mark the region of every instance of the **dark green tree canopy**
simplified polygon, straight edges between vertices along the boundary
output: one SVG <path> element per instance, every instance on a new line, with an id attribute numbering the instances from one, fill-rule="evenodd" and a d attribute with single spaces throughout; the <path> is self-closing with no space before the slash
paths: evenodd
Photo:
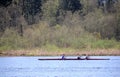
<path id="1" fill-rule="evenodd" d="M 12 0 L 0 0 L 0 6 L 2 6 L 6 7 L 12 3 Z"/>
<path id="2" fill-rule="evenodd" d="M 41 4 L 42 1 L 40 0 L 24 0 L 24 1 L 23 5 L 24 3 L 23 7 L 23 11 L 28 14 L 33 15 L 34 15 L 39 12 L 41 11 L 42 2 Z"/>
<path id="3" fill-rule="evenodd" d="M 81 6 L 80 0 L 60 0 L 60 9 L 66 10 L 74 12 L 82 9 L 82 4 Z"/>

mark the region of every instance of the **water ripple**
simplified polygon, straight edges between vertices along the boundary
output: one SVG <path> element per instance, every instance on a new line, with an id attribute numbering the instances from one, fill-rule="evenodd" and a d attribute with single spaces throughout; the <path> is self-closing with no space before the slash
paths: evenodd
<path id="1" fill-rule="evenodd" d="M 83 71 L 92 71 L 90 72 L 95 71 L 105 71 L 103 72 L 108 71 L 120 71 L 120 67 L 42 67 L 28 68 L 22 68 L 18 67 L 20 68 L 14 68 L 16 67 L 12 68 L 14 67 L 10 68 L 0 68 L 0 72 L 12 72 L 10 71 L 15 72 L 33 72 L 31 71 L 38 72 L 64 72 L 68 71 L 66 72 L 71 71 L 77 72 L 78 70 L 78 72 Z"/>

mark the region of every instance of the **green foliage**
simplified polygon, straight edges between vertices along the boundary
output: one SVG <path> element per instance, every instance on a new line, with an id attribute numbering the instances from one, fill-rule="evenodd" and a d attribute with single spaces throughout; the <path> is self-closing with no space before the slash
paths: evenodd
<path id="1" fill-rule="evenodd" d="M 56 17 L 57 11 L 59 4 L 59 0 L 49 0 L 45 3 L 44 4 L 42 7 L 43 15 L 43 19 L 46 21 L 51 25 L 53 25 L 56 21 Z"/>
<path id="2" fill-rule="evenodd" d="M 3 35 L 0 39 L 0 50 L 12 50 L 24 48 L 27 48 L 29 44 L 26 39 L 22 38 L 14 29 L 6 29 L 6 30 Z"/>
<path id="3" fill-rule="evenodd" d="M 80 0 L 59 0 L 60 4 L 60 9 L 67 11 L 71 11 L 73 13 L 76 11 L 78 11 L 82 9 L 82 4 L 81 6 Z"/>
<path id="4" fill-rule="evenodd" d="M 61 51 L 61 49 L 55 45 L 53 44 L 54 45 L 50 44 L 47 44 L 41 48 L 47 51 Z"/>
<path id="5" fill-rule="evenodd" d="M 120 44 L 120 43 L 114 40 L 98 40 L 96 41 L 91 44 L 91 47 L 94 49 L 106 49 L 119 48 Z"/>
<path id="6" fill-rule="evenodd" d="M 115 31 L 116 35 L 115 33 L 115 38 L 118 40 L 120 40 L 120 2 L 116 4 L 116 15 L 115 13 L 116 17 L 115 15 L 116 22 L 116 26 Z"/>
<path id="7" fill-rule="evenodd" d="M 109 14 L 108 15 L 104 14 L 101 10 L 97 10 L 94 12 L 92 12 L 86 15 L 85 18 L 85 19 L 82 23 L 83 25 L 81 26 L 85 27 L 83 28 L 89 32 L 94 34 L 95 33 L 96 34 L 97 32 L 97 36 L 102 38 L 106 38 L 110 39 L 115 36 L 115 26 L 116 28 L 115 24 L 116 25 L 115 21 L 115 17 Z M 98 32 L 99 34 L 101 36 L 98 36 Z"/>
<path id="8" fill-rule="evenodd" d="M 82 10 L 84 14 L 87 14 L 91 12 L 95 11 L 95 10 L 97 7 L 97 0 L 80 0 L 82 5 L 83 5 L 83 6 Z"/>
<path id="9" fill-rule="evenodd" d="M 6 7 L 12 3 L 12 0 L 0 0 L 0 6 L 2 6 Z"/>
<path id="10" fill-rule="evenodd" d="M 22 37 L 13 29 L 6 29 L 6 30 L 0 39 L 0 50 L 10 50 L 23 49 L 40 48 L 41 48 L 48 51 L 63 51 L 67 49 L 74 49 L 78 50 L 87 49 L 108 49 L 112 48 L 119 49 L 120 47 L 120 43 L 114 40 L 115 39 L 109 40 L 102 40 L 99 38 L 95 36 L 93 36 L 92 32 L 91 34 L 83 30 L 80 29 L 83 29 L 79 26 L 74 26 L 70 28 L 69 26 L 63 26 L 57 25 L 53 27 L 49 27 L 49 25 L 44 22 L 40 22 L 40 24 L 38 24 L 35 26 L 31 28 L 28 28 L 25 30 L 24 31 L 23 37 Z"/>

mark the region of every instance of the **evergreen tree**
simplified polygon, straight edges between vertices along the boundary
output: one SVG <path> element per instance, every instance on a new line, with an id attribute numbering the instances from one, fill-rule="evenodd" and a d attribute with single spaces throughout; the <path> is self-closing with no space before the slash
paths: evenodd
<path id="1" fill-rule="evenodd" d="M 42 15 L 43 20 L 47 21 L 47 23 L 51 26 L 55 25 L 56 23 L 57 12 L 59 4 L 59 0 L 48 0 L 42 5 L 42 9 L 43 15 L 42 13 L 43 17 Z"/>
<path id="2" fill-rule="evenodd" d="M 23 7 L 22 5 L 23 9 L 23 12 L 25 17 L 28 22 L 28 24 L 32 24 L 36 22 L 35 21 L 34 16 L 39 13 L 41 12 L 42 0 L 23 0 Z"/>
<path id="3" fill-rule="evenodd" d="M 0 0 L 0 6 L 2 6 L 6 7 L 12 3 L 12 0 Z"/>
<path id="4" fill-rule="evenodd" d="M 80 0 L 60 0 L 60 9 L 71 11 L 72 11 L 73 14 L 74 12 L 82 9 L 82 4 L 81 6 Z"/>

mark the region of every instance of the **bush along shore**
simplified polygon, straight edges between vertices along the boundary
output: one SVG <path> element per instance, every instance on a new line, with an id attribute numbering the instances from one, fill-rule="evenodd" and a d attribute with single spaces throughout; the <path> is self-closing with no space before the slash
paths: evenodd
<path id="1" fill-rule="evenodd" d="M 112 39 L 102 39 L 99 33 L 93 34 L 94 33 L 89 33 L 85 31 L 79 26 L 75 26 L 71 28 L 70 27 L 57 25 L 51 28 L 52 27 L 47 26 L 47 24 L 43 23 L 39 24 L 38 24 L 34 27 L 25 29 L 24 32 L 23 36 L 20 36 L 13 28 L 11 29 L 6 29 L 6 30 L 0 39 L 0 55 L 3 56 L 30 56 L 47 55 L 59 55 L 65 53 L 63 54 L 70 55 L 75 55 L 79 54 L 82 55 L 86 54 L 95 55 L 120 55 L 120 50 L 119 52 L 120 46 L 120 42 L 115 40 L 114 38 Z"/>

